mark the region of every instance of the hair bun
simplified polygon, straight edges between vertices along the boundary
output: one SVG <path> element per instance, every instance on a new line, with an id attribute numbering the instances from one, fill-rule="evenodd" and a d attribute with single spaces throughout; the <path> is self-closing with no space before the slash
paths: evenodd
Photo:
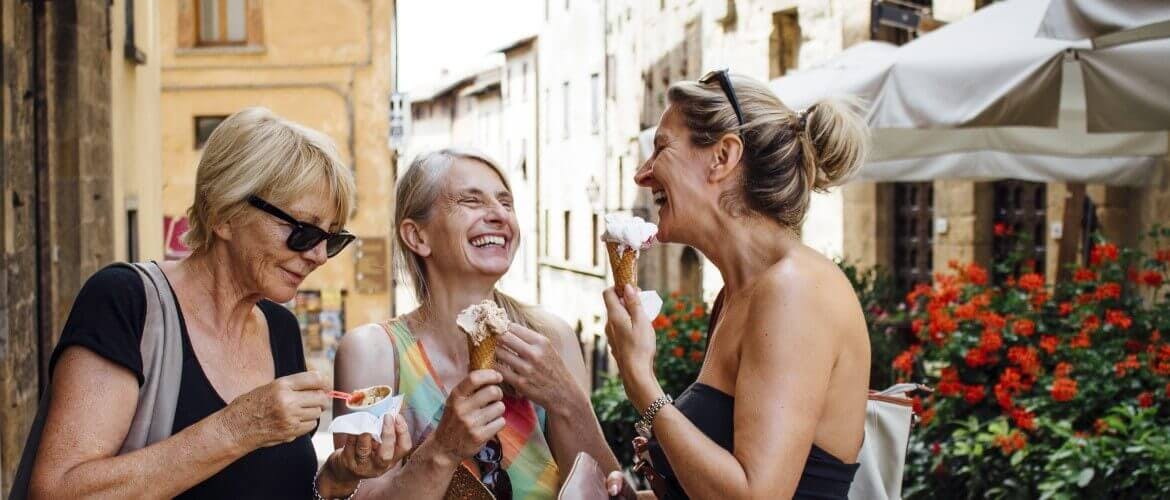
<path id="1" fill-rule="evenodd" d="M 840 184 L 854 174 L 862 164 L 868 149 L 869 134 L 865 120 L 858 112 L 860 105 L 856 99 L 839 97 L 823 99 L 809 107 L 802 118 L 805 123 L 805 130 L 814 152 L 815 172 L 815 179 L 812 185 L 814 190 L 823 191 L 828 188 Z"/>

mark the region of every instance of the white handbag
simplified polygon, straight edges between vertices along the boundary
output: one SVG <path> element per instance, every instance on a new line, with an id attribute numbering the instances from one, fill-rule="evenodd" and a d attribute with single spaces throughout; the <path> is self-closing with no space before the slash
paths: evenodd
<path id="1" fill-rule="evenodd" d="M 852 500 L 901 500 L 902 480 L 910 432 L 915 420 L 912 399 L 906 394 L 919 390 L 931 390 L 918 384 L 905 383 L 892 386 L 882 391 L 871 391 L 867 405 L 864 441 L 858 457 L 859 466 L 850 488 L 848 498 Z"/>

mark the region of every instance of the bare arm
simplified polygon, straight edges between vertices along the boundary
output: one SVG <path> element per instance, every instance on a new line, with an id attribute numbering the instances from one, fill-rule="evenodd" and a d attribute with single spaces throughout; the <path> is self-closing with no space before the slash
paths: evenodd
<path id="1" fill-rule="evenodd" d="M 685 491 L 693 498 L 787 498 L 793 495 L 809 452 L 824 402 L 836 353 L 834 340 L 815 297 L 815 284 L 780 284 L 770 276 L 751 300 L 735 390 L 735 453 L 730 453 L 708 438 L 675 407 L 668 405 L 657 415 L 653 430 Z M 643 367 L 627 362 L 622 375 L 632 402 L 641 410 L 662 394 L 649 362 Z M 627 306 L 634 316 L 633 328 L 649 328 L 646 318 L 635 310 L 641 307 L 636 300 L 627 300 Z M 804 292 L 783 291 L 783 287 L 804 287 Z"/>
<path id="2" fill-rule="evenodd" d="M 550 325 L 549 337 L 578 385 L 565 388 L 566 404 L 559 408 L 548 408 L 549 445 L 561 470 L 562 481 L 568 472 L 578 452 L 584 451 L 593 457 L 605 472 L 620 470 L 620 465 L 607 443 L 590 401 L 588 393 L 588 374 L 574 331 L 562 320 L 556 318 L 546 323 Z"/>
<path id="3" fill-rule="evenodd" d="M 398 498 L 441 499 L 460 460 L 436 449 L 429 438 L 416 448 L 405 464 L 396 465 L 380 477 L 363 481 L 356 498 Z M 375 385 L 385 384 L 395 387 L 397 379 L 397 362 L 393 345 L 384 329 L 379 325 L 366 325 L 348 333 L 342 339 L 335 360 L 335 388 L 346 392 Z M 334 415 L 343 415 L 349 412 L 343 401 L 334 400 Z M 336 450 L 329 460 L 334 461 L 345 441 L 345 436 L 334 436 Z M 323 474 L 332 468 L 326 464 Z"/>
<path id="4" fill-rule="evenodd" d="M 30 488 L 32 498 L 58 497 L 67 492 L 68 496 L 117 498 L 151 496 L 157 498 L 173 497 L 210 477 L 250 451 L 250 447 L 231 438 L 232 424 L 225 418 L 222 410 L 162 441 L 131 453 L 117 455 L 134 416 L 139 391 L 136 378 L 129 370 L 82 347 L 69 347 L 62 353 L 53 374 L 52 395 Z M 151 488 L 144 490 L 142 484 L 151 484 Z"/>

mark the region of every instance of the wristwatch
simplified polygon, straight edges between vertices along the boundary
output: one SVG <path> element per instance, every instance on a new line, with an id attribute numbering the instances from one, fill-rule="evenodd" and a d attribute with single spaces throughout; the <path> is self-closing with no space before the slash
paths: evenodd
<path id="1" fill-rule="evenodd" d="M 646 409 L 642 414 L 641 419 L 635 423 L 635 429 L 638 434 L 643 437 L 649 439 L 652 434 L 652 428 L 654 420 L 658 412 L 665 406 L 674 402 L 669 394 L 656 398 Z"/>

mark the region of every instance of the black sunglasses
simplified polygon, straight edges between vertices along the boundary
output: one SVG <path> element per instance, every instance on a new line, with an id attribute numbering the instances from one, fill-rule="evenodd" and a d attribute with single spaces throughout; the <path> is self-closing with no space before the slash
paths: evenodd
<path id="1" fill-rule="evenodd" d="M 288 248 L 297 252 L 307 251 L 315 247 L 322 241 L 326 241 L 326 253 L 329 258 L 333 257 L 339 253 L 349 244 L 356 239 L 354 235 L 344 230 L 337 233 L 332 233 L 311 224 L 299 221 L 261 198 L 253 195 L 247 199 L 249 204 L 292 225 L 292 229 L 286 241 Z"/>
<path id="2" fill-rule="evenodd" d="M 512 500 L 512 487 L 510 478 L 502 465 L 503 456 L 501 442 L 496 438 L 492 438 L 473 457 L 481 472 L 481 481 L 488 490 L 499 500 Z"/>
<path id="3" fill-rule="evenodd" d="M 738 100 L 731 81 L 728 69 L 723 69 L 711 71 L 698 80 L 700 84 L 708 84 L 713 80 L 717 80 L 722 90 L 728 99 L 736 115 L 739 126 L 743 126 L 745 122 Z"/>

